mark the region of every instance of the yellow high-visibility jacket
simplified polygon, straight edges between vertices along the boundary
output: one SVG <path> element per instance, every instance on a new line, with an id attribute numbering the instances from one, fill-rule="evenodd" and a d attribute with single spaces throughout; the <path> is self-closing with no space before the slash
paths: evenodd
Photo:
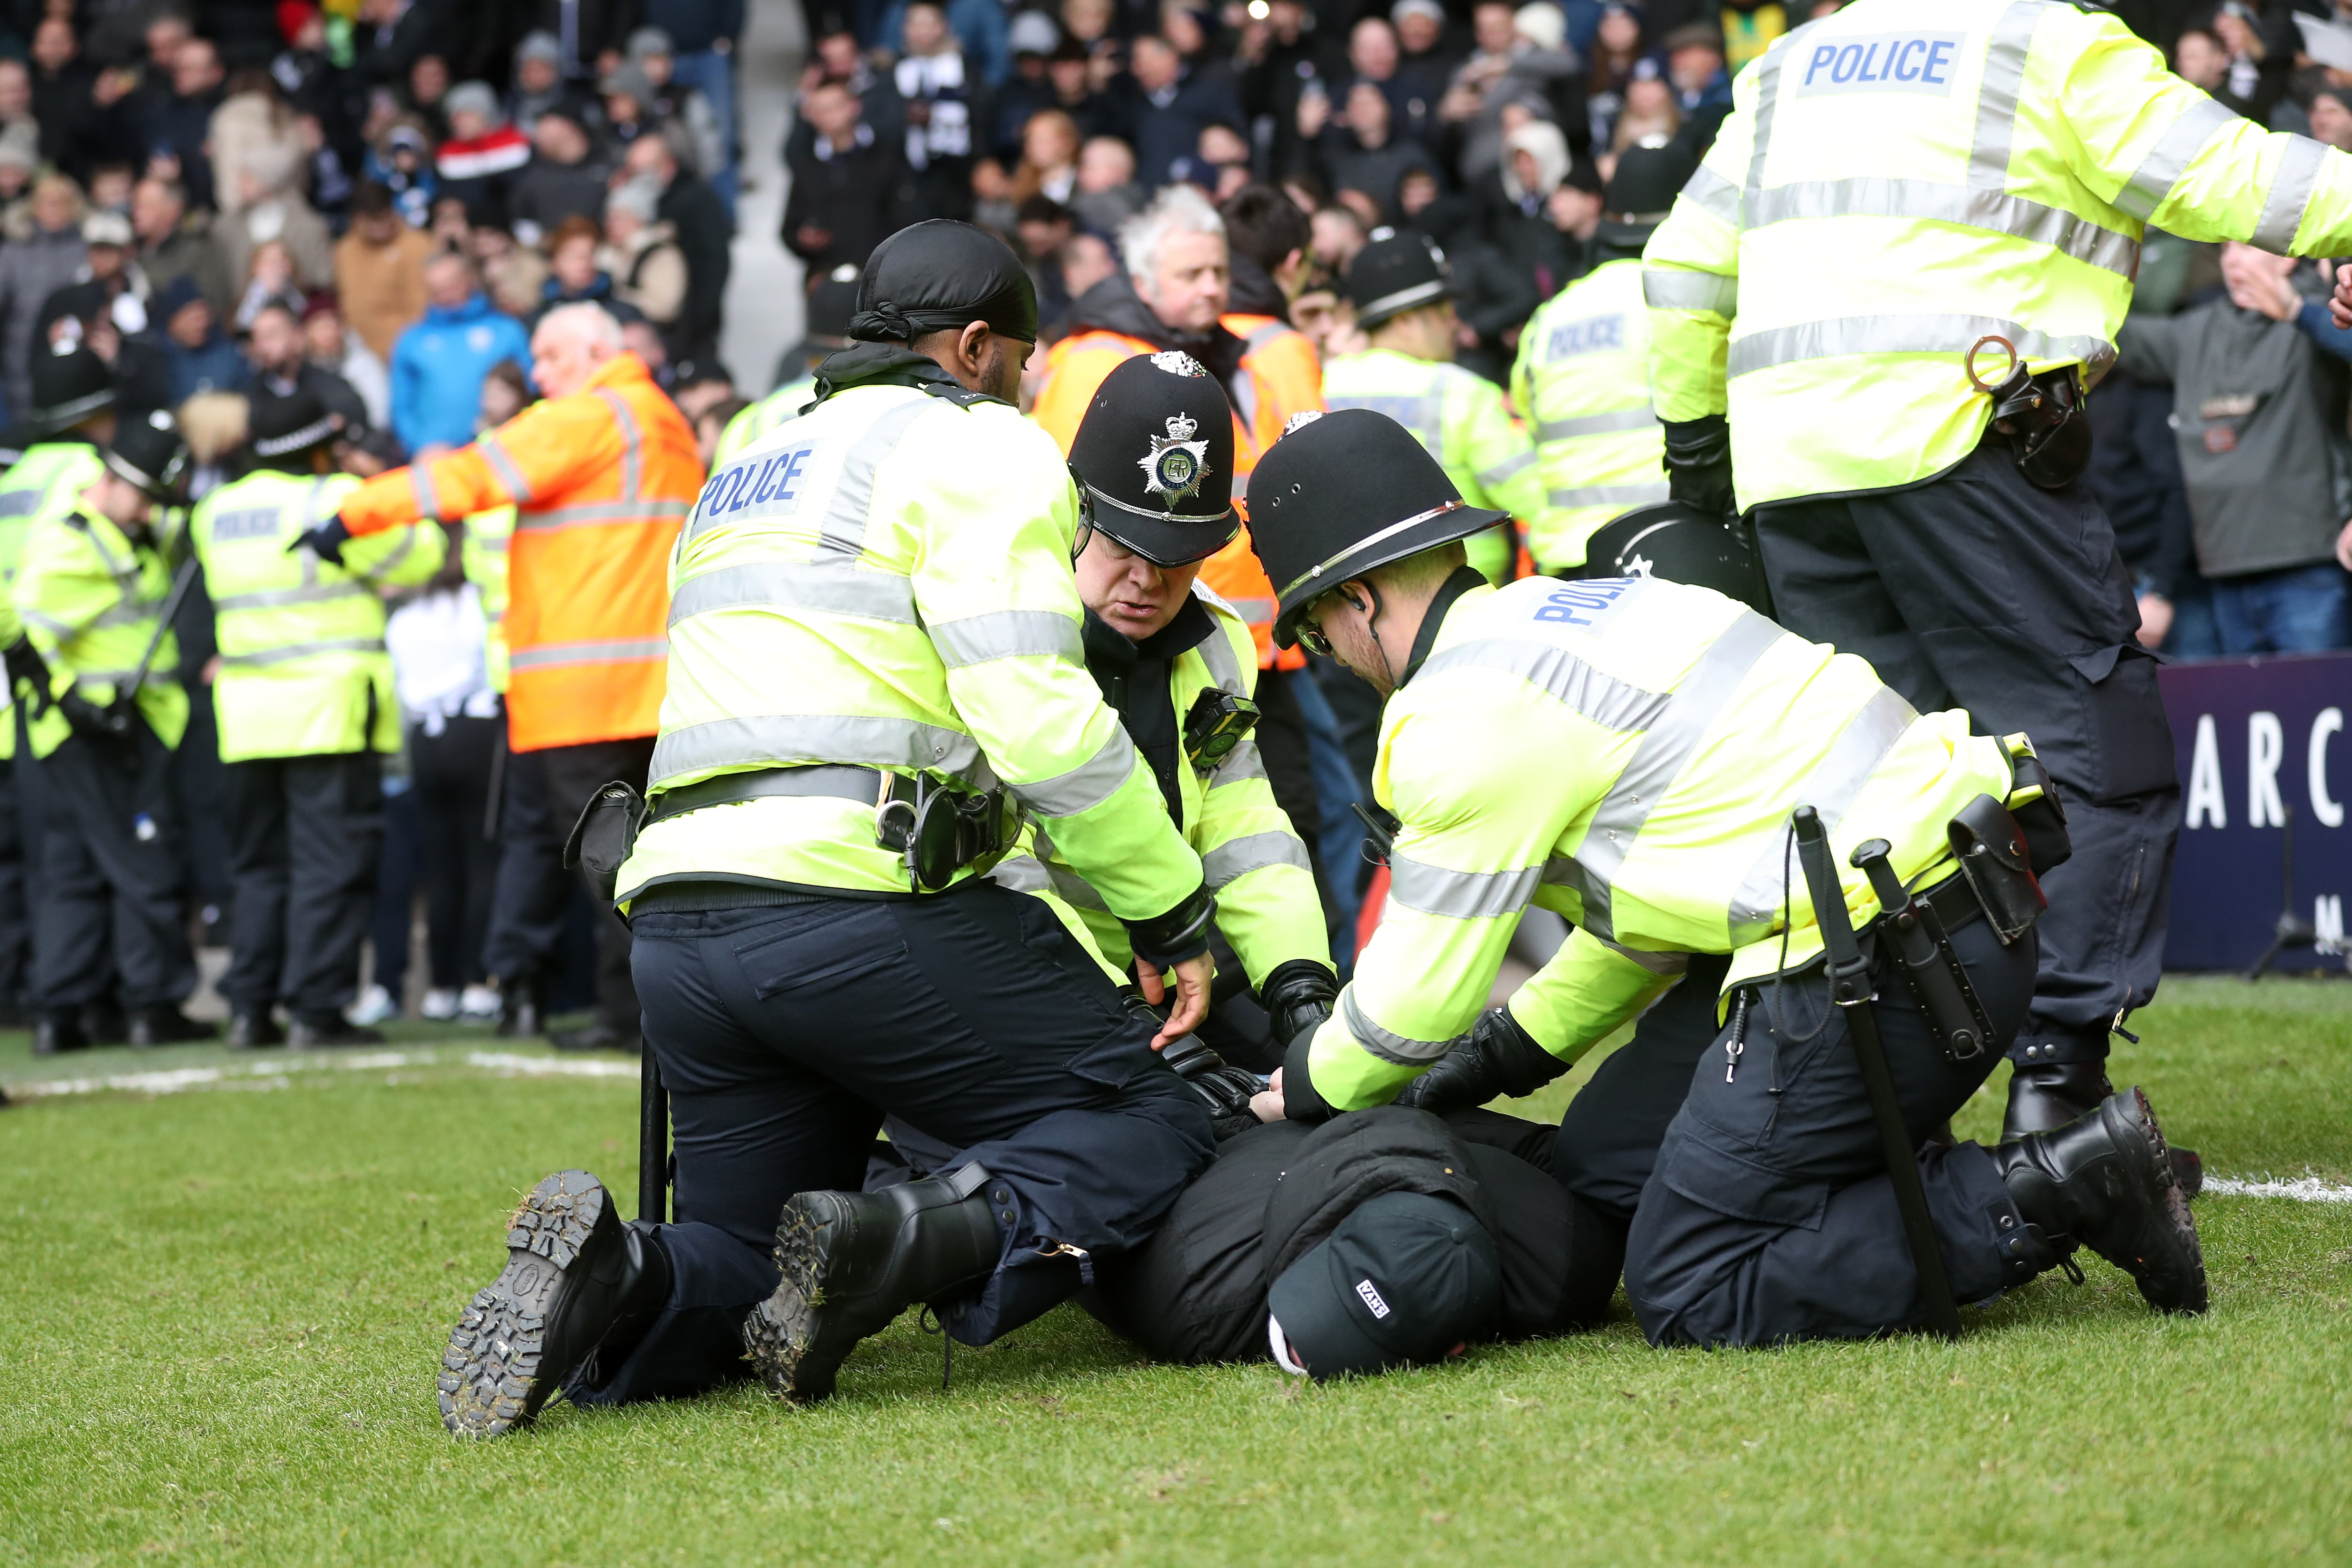
<path id="1" fill-rule="evenodd" d="M 1860 0 L 1790 33 L 1735 80 L 1735 111 L 1644 251 L 1654 399 L 1660 418 L 1675 423 L 1728 412 L 1739 504 L 1903 485 L 1948 469 L 1977 445 L 1991 409 L 1963 372 L 1970 346 L 1990 334 L 2008 339 L 2035 372 L 2077 363 L 2093 384 L 2112 365 L 2147 223 L 2194 240 L 2236 239 L 2299 257 L 2352 255 L 2352 157 L 2305 137 L 2266 132 L 2168 71 L 2160 54 L 2105 10 L 2047 0 Z M 1989 347 L 1979 363 L 1988 381 L 2006 370 L 2006 356 Z"/>
<path id="2" fill-rule="evenodd" d="M 1652 408 L 1648 377 L 1649 327 L 1638 257 L 1605 262 L 1544 303 L 1523 329 L 1511 381 L 1511 401 L 1532 431 L 1545 500 L 1528 527 L 1528 547 L 1538 569 L 1549 572 L 1585 565 L 1587 542 L 1594 531 L 1633 507 L 1667 500 L 1663 430 Z"/>

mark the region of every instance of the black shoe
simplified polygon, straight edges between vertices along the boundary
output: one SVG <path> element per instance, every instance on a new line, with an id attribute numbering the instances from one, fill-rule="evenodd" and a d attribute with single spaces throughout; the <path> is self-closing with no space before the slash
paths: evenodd
<path id="1" fill-rule="evenodd" d="M 771 1393 L 780 1399 L 804 1404 L 830 1396 L 839 1365 L 856 1342 L 887 1326 L 908 1306 L 988 1274 L 999 1262 L 1003 1245 L 992 1205 L 1009 1202 L 1009 1194 L 973 1163 L 949 1175 L 900 1184 L 873 1193 L 803 1192 L 788 1200 L 780 1221 L 775 1256 L 783 1276 L 775 1293 L 747 1318 L 743 1332 L 749 1355 Z"/>
<path id="2" fill-rule="evenodd" d="M 2040 1065 L 2014 1064 L 2000 1139 L 2006 1142 L 2030 1133 L 2053 1131 L 2085 1117 L 2116 1092 L 2101 1061 L 2080 1061 Z M 2169 1161 L 2186 1199 L 2194 1200 L 2202 1190 L 2202 1163 L 2196 1151 L 2168 1144 Z"/>
<path id="3" fill-rule="evenodd" d="M 605 1345 L 643 1329 L 668 1300 L 672 1275 L 667 1256 L 652 1231 L 622 1225 L 607 1190 L 589 1173 L 572 1169 L 547 1177 L 521 1202 L 506 1237 L 510 1258 L 499 1276 L 476 1297 L 453 1330 L 438 1383 L 440 1407 L 449 1431 L 464 1436 L 496 1436 L 530 1421 L 572 1373 Z"/>
<path id="4" fill-rule="evenodd" d="M 84 1007 L 79 1014 L 79 1027 L 90 1045 L 102 1047 L 121 1046 L 129 1040 L 129 1022 L 122 1009 L 112 1001 L 109 1000 Z"/>
<path id="5" fill-rule="evenodd" d="M 2143 1092 L 2137 1088 L 2105 1100 L 2093 1113 L 2057 1130 L 2001 1142 L 1992 1152 L 2009 1192 L 2027 1224 L 2057 1248 L 2079 1242 L 2133 1276 L 2144 1299 L 2163 1311 L 2201 1314 L 2208 1307 L 2207 1281 L 2193 1219 L 2167 1156 L 2163 1135 Z"/>
<path id="6" fill-rule="evenodd" d="M 623 1033 L 600 1021 L 583 1029 L 554 1032 L 548 1037 L 554 1048 L 561 1052 L 617 1051 L 640 1056 L 643 1050 L 642 1036 L 634 1031 Z"/>
<path id="7" fill-rule="evenodd" d="M 386 1036 L 375 1029 L 353 1025 L 338 1014 L 296 1016 L 286 1032 L 286 1045 L 289 1051 L 385 1044 Z"/>
<path id="8" fill-rule="evenodd" d="M 45 1016 L 37 1019 L 31 1048 L 34 1057 L 50 1057 L 65 1052 L 89 1048 L 91 1042 L 76 1016 Z"/>
<path id="9" fill-rule="evenodd" d="M 494 1033 L 498 1037 L 524 1038 L 535 1037 L 542 1032 L 545 1012 L 543 986 L 535 975 L 527 973 L 500 979 L 500 1011 Z"/>
<path id="10" fill-rule="evenodd" d="M 274 1021 L 268 1009 L 249 1012 L 239 1012 L 233 1016 L 226 1037 L 226 1044 L 233 1049 L 249 1049 L 277 1046 L 284 1043 L 285 1037 Z"/>
<path id="11" fill-rule="evenodd" d="M 129 1044 L 135 1048 L 150 1048 L 160 1046 L 213 1040 L 219 1037 L 218 1026 L 188 1018 L 176 1006 L 161 1006 L 139 1009 L 129 1019 Z"/>

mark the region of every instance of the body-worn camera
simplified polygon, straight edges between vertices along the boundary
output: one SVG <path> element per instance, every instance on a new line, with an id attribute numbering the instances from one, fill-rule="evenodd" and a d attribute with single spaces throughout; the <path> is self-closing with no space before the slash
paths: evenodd
<path id="1" fill-rule="evenodd" d="M 1205 773 L 1220 765 L 1238 746 L 1258 721 L 1261 711 L 1256 702 L 1214 689 L 1202 692 L 1188 714 L 1183 724 L 1183 741 L 1186 758 L 1195 770 Z"/>

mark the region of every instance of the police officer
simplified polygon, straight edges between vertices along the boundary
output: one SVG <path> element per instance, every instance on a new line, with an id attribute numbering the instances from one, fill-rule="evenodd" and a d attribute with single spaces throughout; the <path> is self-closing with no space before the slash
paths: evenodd
<path id="1" fill-rule="evenodd" d="M 2077 477 L 2089 454 L 2081 396 L 2113 363 L 2144 226 L 2310 257 L 2352 251 L 2352 158 L 2304 137 L 2266 133 L 2166 70 L 2160 54 L 2105 9 L 2005 0 L 1862 0 L 1780 38 L 1735 85 L 1735 111 L 1645 252 L 1653 385 L 1676 497 L 1755 512 L 1776 610 L 1792 630 L 1860 655 L 1921 710 L 1959 706 L 1985 731 L 2030 731 L 2058 782 L 2073 829 L 2074 858 L 2055 874 L 2032 1014 L 2011 1049 L 2010 1131 L 2063 1123 L 2105 1094 L 2109 1032 L 2151 998 L 2158 978 L 2179 803 L 2170 736 L 2109 521 Z"/>
<path id="2" fill-rule="evenodd" d="M 1695 160 L 1679 142 L 1630 146 L 1619 157 L 1594 239 L 1596 266 L 1539 308 L 1522 331 L 1511 379 L 1511 404 L 1532 428 L 1544 490 L 1543 505 L 1528 525 L 1528 547 L 1538 569 L 1557 575 L 1584 564 L 1589 535 L 1627 509 L 1669 499 L 1662 468 L 1663 434 L 1651 405 L 1647 355 L 1650 333 L 1641 289 L 1643 247 L 1695 169 Z"/>
<path id="3" fill-rule="evenodd" d="M 1138 1244 L 1211 1153 L 1208 1111 L 1153 1049 L 1195 1026 L 1208 999 L 1210 893 L 1145 761 L 1081 664 L 1081 607 L 1071 573 L 1079 510 L 1060 449 L 1012 405 L 1037 330 L 1034 287 L 1007 247 L 970 225 L 935 219 L 877 247 L 864 279 L 852 349 L 825 362 L 816 408 L 751 446 L 705 486 L 672 560 L 671 674 L 651 772 L 651 812 L 614 884 L 633 921 L 646 1037 L 673 1098 L 678 1222 L 624 1229 L 604 1190 L 583 1172 L 550 1176 L 520 1209 L 507 1268 L 455 1329 L 440 1387 L 452 1430 L 492 1435 L 529 1417 L 568 1376 L 577 1403 L 688 1393 L 740 1375 L 744 1346 L 772 1392 L 796 1402 L 827 1396 L 843 1357 L 917 1300 L 938 1302 L 950 1334 L 978 1344 L 1034 1318 L 1082 1288 L 1095 1253 Z M 1127 1008 L 1084 932 L 1050 904 L 989 880 L 1027 816 L 1124 922 L 1148 1000 L 1174 1003 L 1160 1033 Z M 854 1192 L 886 1111 L 962 1151 L 952 1169 L 874 1195 Z M 621 824 L 634 819 L 625 792 L 607 790 Z"/>
<path id="4" fill-rule="evenodd" d="M 284 395 L 260 392 L 250 405 L 252 473 L 208 493 L 191 516 L 190 539 L 213 605 L 220 664 L 211 691 L 229 788 L 230 868 L 235 882 L 231 964 L 220 985 L 231 1006 L 230 1044 L 249 1048 L 280 1042 L 272 1011 L 282 1002 L 291 1014 L 289 1048 L 382 1042 L 381 1033 L 348 1023 L 341 1011 L 354 996 L 383 835 L 380 755 L 397 751 L 400 736 L 380 588 L 420 585 L 440 569 L 446 547 L 437 524 L 394 529 L 351 542 L 340 564 L 321 560 L 298 542 L 360 486 L 358 479 L 331 471 L 338 426 L 314 394 L 299 389 Z"/>
<path id="5" fill-rule="evenodd" d="M 1457 542 L 1486 525 L 1409 435 L 1376 413 L 1330 414 L 1280 441 L 1258 470 L 1259 551 L 1282 595 L 1276 635 L 1322 646 L 1390 697 L 1376 777 L 1401 825 L 1391 857 L 1391 902 L 1331 1021 L 1292 1046 L 1279 1088 L 1288 1114 L 1311 1118 L 1386 1101 L 1426 1071 L 1417 1101 L 1434 1109 L 1538 1088 L 1675 983 L 1694 953 L 1729 952 L 1729 1021 L 1667 1120 L 1654 1103 L 1615 1107 L 1664 1133 L 1627 1244 L 1627 1296 L 1654 1342 L 1757 1345 L 1800 1338 L 1866 1336 L 1916 1321 L 1924 1308 L 1841 1011 L 1830 1007 L 1811 908 L 1786 872 L 1793 808 L 1809 804 L 1832 823 L 1848 910 L 1868 909 L 1872 883 L 1843 857 L 1866 840 L 1886 839 L 1889 867 L 1949 930 L 1943 973 L 1975 997 L 1985 1036 L 2002 1044 L 2025 1017 L 2035 970 L 2031 878 L 2023 865 L 1980 866 L 1986 889 L 1957 870 L 1952 834 L 2008 847 L 2021 831 L 2001 801 L 2041 805 L 2029 748 L 1969 733 L 1963 712 L 1917 713 L 1857 658 L 1803 640 L 1714 591 L 1643 577 L 1487 588 Z M 2145 1099 L 2133 1090 L 2061 1130 L 2001 1144 L 1919 1147 L 1918 1167 L 1957 1297 L 1979 1301 L 2088 1246 L 2128 1270 L 2155 1306 L 2201 1311 L 2206 1291 L 2195 1233 Z M 1893 942 L 1879 943 L 1882 1033 L 1915 1142 L 1923 1142 L 1990 1074 L 1993 1049 L 1944 1050 L 1891 970 Z M 1505 1007 L 1478 1017 L 1519 914 L 1536 900 L 1578 928 Z M 1563 1139 L 1554 1171 L 1573 1192 L 1579 1148 Z"/>
<path id="6" fill-rule="evenodd" d="M 804 340 L 786 361 L 802 374 L 793 374 L 765 398 L 739 412 L 725 426 L 714 450 L 714 463 L 724 463 L 761 436 L 797 416 L 815 395 L 814 372 L 824 358 L 849 346 L 849 321 L 856 307 L 858 269 L 847 264 L 835 268 L 809 294 L 806 303 Z"/>
<path id="7" fill-rule="evenodd" d="M 1323 396 L 1328 408 L 1368 408 L 1386 414 L 1411 430 L 1472 503 L 1532 521 L 1543 509 L 1541 479 L 1529 437 L 1513 420 L 1500 387 L 1453 363 L 1458 332 L 1450 270 L 1443 254 L 1418 233 L 1376 229 L 1349 268 L 1344 286 L 1370 345 L 1362 352 L 1333 358 L 1323 368 Z M 1472 565 L 1496 583 L 1513 575 L 1517 540 L 1508 522 L 1467 542 Z"/>
<path id="8" fill-rule="evenodd" d="M 75 342 L 36 356 L 30 368 L 34 405 L 29 428 L 8 436 L 7 470 L 0 478 L 0 649 L 5 649 L 9 708 L 0 733 L 0 1007 L 19 1008 L 26 1000 L 31 944 L 26 867 L 39 835 L 34 767 L 25 732 L 28 700 L 37 701 L 45 686 L 45 670 L 8 599 L 32 525 L 40 516 L 66 516 L 82 490 L 104 469 L 98 449 L 114 435 L 116 417 L 112 373 L 101 359 Z"/>
<path id="9" fill-rule="evenodd" d="M 179 1012 L 197 979 L 183 910 L 184 844 L 170 781 L 171 754 L 186 729 L 188 699 L 175 678 L 176 642 L 158 618 L 173 579 L 150 518 L 178 489 L 188 450 L 166 413 L 124 424 L 100 455 L 102 467 L 60 515 L 39 515 L 28 532 L 13 590 L 13 605 L 47 671 L 27 736 L 41 775 L 42 829 L 34 861 L 36 1053 L 47 1054 L 89 1044 L 78 1019 L 108 988 L 110 938 L 134 1047 L 213 1037 L 216 1030 Z"/>

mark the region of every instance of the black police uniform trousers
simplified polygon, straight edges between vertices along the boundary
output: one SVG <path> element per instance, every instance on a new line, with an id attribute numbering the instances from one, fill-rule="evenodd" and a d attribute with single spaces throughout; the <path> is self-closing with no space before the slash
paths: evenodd
<path id="1" fill-rule="evenodd" d="M 234 903 L 231 923 L 232 961 L 219 988 L 237 1013 L 265 1015 L 280 1001 L 299 1018 L 332 1023 L 357 993 L 362 945 L 369 931 L 384 834 L 381 761 L 373 752 L 242 760 L 227 765 Z"/>
<path id="2" fill-rule="evenodd" d="M 15 1014 L 25 1003 L 30 969 L 31 933 L 27 904 L 26 852 L 33 837 L 27 830 L 26 817 L 30 803 L 24 797 L 29 772 L 23 760 L 28 755 L 20 735 L 15 760 L 0 763 L 0 1017 Z M 14 713 L 2 722 L 15 724 Z"/>
<path id="3" fill-rule="evenodd" d="M 1774 503 L 1758 514 L 1763 558 L 1779 619 L 1794 633 L 1860 656 L 1920 711 L 1963 706 L 1980 733 L 2027 732 L 2054 779 L 2068 814 L 2074 858 L 2044 879 L 2052 907 L 2041 925 L 2042 966 L 2031 1019 L 2010 1050 L 2013 1061 L 2104 1061 L 2112 1021 L 2152 999 L 2159 976 L 2180 800 L 2170 732 L 2156 681 L 2157 661 L 2137 645 L 2137 604 L 2106 515 L 2083 483 L 2047 492 L 2027 482 L 1996 437 L 1941 477 L 1898 491 Z"/>
<path id="4" fill-rule="evenodd" d="M 1774 988 L 1768 981 L 1751 985 L 1741 1055 L 1735 1068 L 1725 1047 L 1738 1022 L 1692 1032 L 1700 993 L 1682 1000 L 1681 1050 L 1694 1035 L 1706 1042 L 1676 1096 L 1669 1094 L 1657 1061 L 1596 1080 L 1576 1098 L 1554 1155 L 1554 1174 L 1575 1194 L 1612 1174 L 1605 1150 L 1592 1171 L 1572 1133 L 1577 1122 L 1616 1124 L 1621 1143 L 1664 1126 L 1628 1236 L 1624 1277 L 1629 1303 L 1653 1343 L 1752 1347 L 1814 1338 L 1861 1338 L 1920 1321 L 1925 1307 L 1853 1047 L 1820 967 Z M 1988 1151 L 1972 1142 L 1948 1148 L 1927 1142 L 1990 1075 L 1997 1051 L 1954 1064 L 1933 1041 L 1883 944 L 1874 969 L 1875 1015 L 1950 1282 L 1960 1301 L 1981 1301 L 2021 1279 L 2022 1223 Z M 2000 1039 L 2024 1021 L 2033 992 L 2038 952 L 2032 932 L 2005 947 L 1980 918 L 1952 932 L 1952 942 Z"/>
<path id="5" fill-rule="evenodd" d="M 508 987 L 549 977 L 562 934 L 574 881 L 562 868 L 562 846 L 570 823 L 558 826 L 547 795 L 543 752 L 513 752 L 501 734 L 494 759 L 494 784 L 498 796 L 498 861 L 493 879 L 490 915 L 484 943 L 484 966 Z"/>
<path id="6" fill-rule="evenodd" d="M 642 911 L 635 917 L 634 965 L 646 1037 L 670 1094 L 676 1152 L 675 1220 L 658 1231 L 673 1268 L 672 1298 L 644 1339 L 596 1387 L 570 1391 L 584 1405 L 685 1394 L 745 1375 L 740 1326 L 780 1279 L 771 1251 L 782 1205 L 799 1190 L 858 1189 L 885 1114 L 910 1124 L 988 1170 L 1004 1249 L 996 1272 L 943 1312 L 946 1330 L 965 1343 L 988 1343 L 1078 1291 L 1091 1276 L 1091 1255 L 1139 1246 L 1214 1152 L 1209 1113 L 1199 1097 L 1150 1048 L 1152 1025 L 1124 1006 L 1114 984 L 1042 901 L 977 879 L 935 897 L 889 901 L 811 896 L 776 908 Z"/>
<path id="7" fill-rule="evenodd" d="M 194 991 L 197 973 L 185 924 L 184 840 L 171 783 L 172 752 L 142 719 L 134 719 L 132 735 L 118 741 L 71 735 L 38 764 L 41 834 L 33 856 L 34 1005 L 46 1014 L 67 1015 L 102 999 L 119 971 L 121 1005 L 131 1011 L 176 1005 Z"/>

